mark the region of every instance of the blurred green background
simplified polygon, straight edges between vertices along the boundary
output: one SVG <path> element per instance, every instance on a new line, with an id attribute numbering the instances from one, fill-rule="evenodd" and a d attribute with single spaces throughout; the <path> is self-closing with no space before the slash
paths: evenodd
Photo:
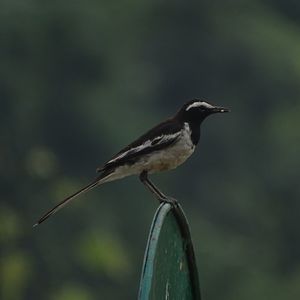
<path id="1" fill-rule="evenodd" d="M 4 300 L 34 299 L 59 300 L 136 299 L 142 263 L 150 223 L 158 203 L 135 177 L 108 184 L 83 196 L 40 227 L 32 229 L 32 225 L 42 213 L 67 195 L 89 182 L 95 175 L 94 170 L 145 130 L 173 113 L 187 100 L 197 96 L 232 109 L 232 114 L 213 116 L 203 123 L 201 145 L 189 161 L 175 171 L 152 176 L 162 190 L 180 200 L 190 221 L 204 298 L 208 300 L 296 299 L 300 297 L 300 226 L 299 222 L 300 200 L 299 172 L 300 168 L 300 2 L 295 0 L 193 1 L 91 1 L 29 1 L 2 0 L 0 6 L 0 172 L 1 179 L 0 230 L 1 255 L 0 262 L 0 298 Z"/>

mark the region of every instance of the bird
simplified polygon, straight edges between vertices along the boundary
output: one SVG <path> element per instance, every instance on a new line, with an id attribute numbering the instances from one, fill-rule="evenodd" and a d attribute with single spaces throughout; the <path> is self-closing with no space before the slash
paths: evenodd
<path id="1" fill-rule="evenodd" d="M 213 114 L 229 112 L 229 109 L 211 104 L 203 100 L 196 98 L 187 102 L 178 110 L 176 114 L 155 126 L 116 154 L 109 160 L 96 170 L 99 174 L 94 180 L 84 187 L 63 200 L 42 216 L 34 225 L 34 227 L 40 224 L 69 203 L 78 196 L 96 187 L 106 183 L 132 175 L 138 175 L 140 180 L 156 197 L 161 202 L 169 202 L 173 204 L 178 200 L 167 196 L 160 191 L 149 178 L 148 175 L 155 173 L 174 169 L 186 161 L 193 153 L 199 142 L 200 136 L 200 125 L 207 117 Z"/>

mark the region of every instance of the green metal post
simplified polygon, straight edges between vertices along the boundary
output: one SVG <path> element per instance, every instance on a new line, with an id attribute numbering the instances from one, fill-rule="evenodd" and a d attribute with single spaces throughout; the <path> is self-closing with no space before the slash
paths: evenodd
<path id="1" fill-rule="evenodd" d="M 187 220 L 181 207 L 179 204 L 174 206 L 167 203 L 162 203 L 156 212 L 151 227 L 144 259 L 143 270 L 141 278 L 139 294 L 139 300 L 158 300 L 162 299 L 181 300 L 190 299 L 201 300 L 197 268 L 195 258 L 191 237 Z"/>

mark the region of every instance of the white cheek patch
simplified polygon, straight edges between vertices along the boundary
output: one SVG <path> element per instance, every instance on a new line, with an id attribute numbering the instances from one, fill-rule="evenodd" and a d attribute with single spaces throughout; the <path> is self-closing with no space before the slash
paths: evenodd
<path id="1" fill-rule="evenodd" d="M 196 102 L 195 102 L 189 105 L 186 109 L 186 111 L 187 111 L 192 108 L 197 107 L 204 107 L 209 109 L 215 107 L 210 104 L 206 102 L 202 101 L 198 101 Z"/>

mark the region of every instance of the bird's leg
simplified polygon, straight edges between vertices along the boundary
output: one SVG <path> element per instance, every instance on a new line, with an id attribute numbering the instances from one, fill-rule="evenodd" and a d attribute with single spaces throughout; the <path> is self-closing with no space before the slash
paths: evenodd
<path id="1" fill-rule="evenodd" d="M 142 183 L 157 197 L 160 202 L 165 202 L 174 203 L 178 201 L 174 200 L 176 199 L 170 198 L 165 195 L 152 183 L 148 177 L 148 172 L 144 170 L 140 175 L 139 177 Z"/>
<path id="2" fill-rule="evenodd" d="M 167 197 L 151 182 L 148 177 L 148 173 L 147 171 L 143 171 L 140 175 L 139 177 L 142 183 L 157 197 L 160 202 L 163 202 L 167 200 Z"/>

